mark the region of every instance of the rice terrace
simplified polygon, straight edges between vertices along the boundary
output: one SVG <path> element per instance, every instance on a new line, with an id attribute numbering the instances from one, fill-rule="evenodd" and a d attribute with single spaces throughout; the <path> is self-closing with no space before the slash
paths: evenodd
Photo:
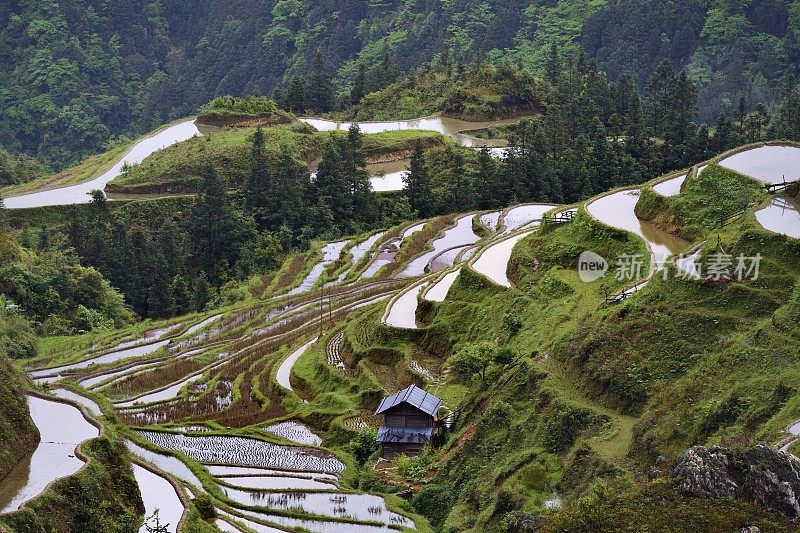
<path id="1" fill-rule="evenodd" d="M 800 84 L 800 10 L 789 0 L 734 2 L 599 1 L 315 2 L 279 0 L 216 2 L 52 0 L 0 6 L 0 256 L 0 533 L 542 532 L 787 532 L 800 530 Z"/>

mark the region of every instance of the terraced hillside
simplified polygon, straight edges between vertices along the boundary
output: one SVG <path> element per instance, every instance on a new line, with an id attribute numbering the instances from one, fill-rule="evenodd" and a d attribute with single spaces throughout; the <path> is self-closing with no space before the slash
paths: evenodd
<path id="1" fill-rule="evenodd" d="M 27 366 L 48 411 L 54 395 L 98 433 L 76 434 L 78 472 L 50 472 L 57 483 L 49 488 L 31 483 L 24 509 L 0 515 L 0 525 L 22 532 L 33 515 L 47 524 L 77 524 L 75 515 L 45 518 L 47 508 L 93 475 L 103 480 L 111 510 L 130 509 L 175 531 L 374 531 L 379 530 L 522 531 L 535 522 L 545 531 L 609 530 L 635 515 L 647 529 L 684 531 L 688 522 L 720 531 L 750 525 L 777 531 L 792 529 L 784 511 L 771 500 L 694 498 L 671 476 L 670 464 L 692 445 L 750 446 L 761 443 L 792 450 L 798 410 L 796 391 L 798 241 L 762 227 L 758 214 L 774 202 L 758 180 L 731 169 L 728 154 L 679 174 L 680 186 L 659 187 L 677 177 L 671 174 L 635 190 L 612 191 L 575 206 L 526 204 L 493 211 L 444 216 L 321 245 L 307 254 L 288 258 L 282 274 L 255 296 L 216 310 L 109 332 L 95 332 L 46 342 Z M 443 399 L 436 448 L 391 462 L 377 460 L 374 410 L 382 397 L 414 382 Z M 685 261 L 707 263 L 722 250 L 734 258 L 761 254 L 760 273 L 738 279 L 734 264 L 713 279 L 694 279 Z M 602 279 L 584 282 L 575 267 L 585 249 L 609 260 L 612 270 Z M 629 277 L 615 277 L 613 257 L 641 257 L 641 268 Z M 678 254 L 665 243 L 675 232 L 688 238 Z M 761 157 L 760 147 L 751 147 L 750 157 Z M 800 223 L 789 210 L 788 227 Z"/>

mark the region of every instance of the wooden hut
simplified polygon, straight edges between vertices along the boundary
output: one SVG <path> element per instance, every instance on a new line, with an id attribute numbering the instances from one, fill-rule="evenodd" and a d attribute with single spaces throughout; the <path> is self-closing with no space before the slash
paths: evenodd
<path id="1" fill-rule="evenodd" d="M 431 443 L 438 410 L 442 400 L 412 384 L 405 389 L 383 399 L 375 414 L 384 416 L 384 424 L 378 429 L 377 440 L 381 446 L 381 458 L 392 459 L 401 454 L 412 456 L 418 455 L 423 446 Z"/>

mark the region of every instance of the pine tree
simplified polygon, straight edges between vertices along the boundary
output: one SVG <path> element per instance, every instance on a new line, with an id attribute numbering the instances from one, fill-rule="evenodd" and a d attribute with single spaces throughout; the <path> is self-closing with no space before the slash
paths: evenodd
<path id="1" fill-rule="evenodd" d="M 333 94 L 333 89 L 331 81 L 325 70 L 325 61 L 321 51 L 318 50 L 315 54 L 313 62 L 313 69 L 309 81 L 307 91 L 307 105 L 315 111 L 320 113 L 332 110 Z"/>
<path id="2" fill-rule="evenodd" d="M 363 146 L 363 136 L 357 124 L 352 124 L 349 129 L 347 136 L 342 145 L 341 151 L 344 176 L 349 180 L 350 186 L 352 209 L 350 216 L 351 220 L 366 221 L 371 217 L 369 212 L 373 203 L 372 187 L 366 167 L 366 159 Z"/>
<path id="3" fill-rule="evenodd" d="M 414 149 L 410 161 L 408 172 L 403 175 L 404 189 L 404 193 L 407 198 L 412 209 L 418 212 L 420 217 L 426 218 L 432 215 L 434 205 L 431 181 L 428 169 L 425 160 L 421 142 L 415 142 Z"/>
<path id="4" fill-rule="evenodd" d="M 267 226 L 272 229 L 278 228 L 284 225 L 299 230 L 304 222 L 306 207 L 304 203 L 304 196 L 307 183 L 302 177 L 307 174 L 295 161 L 290 148 L 286 145 L 281 145 L 275 167 L 275 185 L 268 198 L 266 218 Z"/>
<path id="5" fill-rule="evenodd" d="M 253 134 L 251 157 L 251 168 L 242 189 L 245 211 L 253 216 L 260 228 L 265 230 L 270 214 L 269 198 L 273 191 L 273 179 L 270 172 L 265 149 L 265 139 L 263 131 L 259 126 Z"/>
<path id="6" fill-rule="evenodd" d="M 171 316 L 177 316 L 185 314 L 193 307 L 193 303 L 190 299 L 188 284 L 183 276 L 177 275 L 172 280 L 169 287 L 169 300 L 170 304 L 169 311 Z"/>
<path id="7" fill-rule="evenodd" d="M 194 260 L 197 267 L 215 279 L 219 278 L 218 266 L 230 259 L 235 245 L 235 237 L 233 217 L 227 194 L 214 168 L 210 166 L 203 171 L 203 179 L 190 216 L 190 229 Z"/>
<path id="8" fill-rule="evenodd" d="M 588 158 L 587 165 L 591 182 L 591 186 L 594 191 L 606 190 L 611 188 L 617 182 L 617 175 L 614 163 L 612 152 L 609 145 L 605 128 L 599 117 L 594 117 L 591 124 L 590 133 L 590 141 L 591 143 Z"/>
<path id="9" fill-rule="evenodd" d="M 203 311 L 211 300 L 212 295 L 210 285 L 205 275 L 202 271 L 195 281 L 192 302 L 193 309 L 198 312 Z"/>
<path id="10" fill-rule="evenodd" d="M 359 63 L 357 73 L 353 83 L 353 86 L 350 93 L 350 103 L 354 105 L 359 103 L 366 93 L 367 79 L 366 67 L 363 63 Z"/>
<path id="11" fill-rule="evenodd" d="M 286 105 L 293 113 L 301 113 L 305 111 L 307 104 L 307 99 L 306 94 L 307 90 L 305 80 L 300 76 L 296 75 L 291 78 L 286 97 Z"/>
<path id="12" fill-rule="evenodd" d="M 352 210 L 352 203 L 351 184 L 344 172 L 343 163 L 338 143 L 335 137 L 331 136 L 327 140 L 314 182 L 314 188 L 319 198 L 328 208 L 336 225 L 343 226 L 349 223 Z"/>
<path id="13" fill-rule="evenodd" d="M 476 186 L 476 192 L 478 199 L 478 209 L 487 209 L 503 205 L 505 201 L 497 163 L 495 159 L 491 154 L 488 149 L 484 148 L 479 151 L 477 168 L 474 173 L 473 180 Z"/>
<path id="14" fill-rule="evenodd" d="M 561 84 L 561 79 L 563 68 L 560 55 L 559 54 L 557 46 L 555 43 L 551 43 L 548 47 L 548 53 L 545 68 L 545 73 L 547 81 L 555 88 L 558 88 Z"/>
<path id="15" fill-rule="evenodd" d="M 474 185 L 472 181 L 472 175 L 466 171 L 464 157 L 460 151 L 454 150 L 450 154 L 448 189 L 447 197 L 450 203 L 448 206 L 443 206 L 442 211 L 448 212 L 461 211 L 467 211 L 473 209 L 476 204 Z"/>

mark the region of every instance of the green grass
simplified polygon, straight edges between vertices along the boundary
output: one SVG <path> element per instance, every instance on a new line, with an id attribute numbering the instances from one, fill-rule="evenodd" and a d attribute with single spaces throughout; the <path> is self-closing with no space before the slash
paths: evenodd
<path id="1" fill-rule="evenodd" d="M 708 233 L 709 229 L 728 223 L 730 217 L 752 207 L 766 198 L 766 193 L 760 183 L 736 172 L 712 163 L 699 176 L 687 180 L 680 195 L 663 197 L 654 192 L 651 187 L 645 187 L 636 207 L 637 217 L 649 221 L 690 241 L 696 241 Z"/>
<path id="2" fill-rule="evenodd" d="M 144 510 L 128 458 L 128 454 L 116 431 L 110 430 L 103 436 L 85 443 L 80 447 L 89 459 L 89 464 L 77 474 L 55 481 L 46 492 L 26 505 L 22 510 L 0 517 L 0 525 L 5 526 L 9 533 L 47 533 L 51 531 L 120 531 L 127 514 L 134 517 Z"/>
<path id="3" fill-rule="evenodd" d="M 24 392 L 25 387 L 24 380 L 3 352 L 0 356 L 0 479 L 4 478 L 24 456 L 30 453 L 35 449 L 39 439 L 39 432 L 29 416 L 28 408 Z"/>
<path id="4" fill-rule="evenodd" d="M 67 186 L 85 182 L 97 177 L 116 163 L 129 149 L 133 145 L 133 141 L 128 141 L 120 144 L 106 151 L 88 158 L 76 165 L 55 174 L 41 177 L 29 182 L 7 186 L 0 188 L 0 196 L 7 197 L 20 195 L 41 190 Z"/>
<path id="5" fill-rule="evenodd" d="M 229 188 L 239 188 L 244 181 L 250 169 L 250 155 L 254 128 L 240 127 L 217 130 L 174 145 L 153 154 L 108 184 L 107 192 L 119 194 L 174 194 L 195 192 L 201 180 L 201 174 L 208 165 L 214 166 Z M 271 159 L 276 158 L 281 147 L 287 146 L 300 164 L 307 165 L 316 160 L 331 133 L 319 132 L 301 122 L 264 128 L 266 152 Z M 391 160 L 409 156 L 417 140 L 427 147 L 440 146 L 447 142 L 444 137 L 434 132 L 415 130 L 387 132 L 364 136 L 364 150 L 368 161 Z M 345 135 L 346 131 L 332 134 Z"/>

